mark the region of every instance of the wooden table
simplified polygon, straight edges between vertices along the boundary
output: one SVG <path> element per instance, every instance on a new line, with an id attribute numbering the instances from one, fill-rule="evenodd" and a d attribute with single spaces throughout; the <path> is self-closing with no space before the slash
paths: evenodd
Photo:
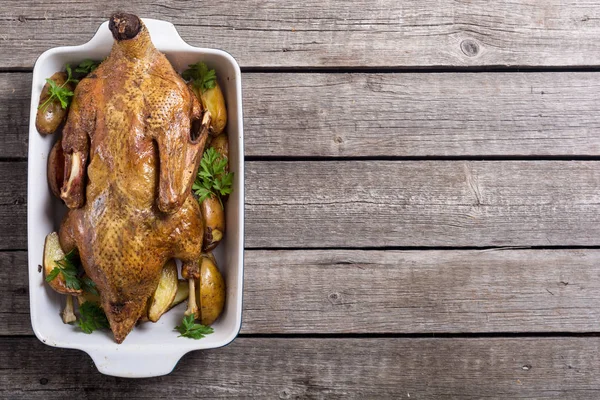
<path id="1" fill-rule="evenodd" d="M 294 398 L 474 398 L 600 399 L 600 84 L 600 1 L 552 0 L 444 0 L 308 1 L 256 0 L 191 3 L 172 0 L 44 3 L 27 0 L 4 0 L 0 26 L 0 293 L 0 397 L 13 399 L 122 398 L 133 399 L 223 397 Z M 193 45 L 226 49 L 241 63 L 243 74 L 246 147 L 246 258 L 243 327 L 239 338 L 228 347 L 186 355 L 171 375 L 155 379 L 130 380 L 101 376 L 85 353 L 47 347 L 31 335 L 26 260 L 26 184 L 28 119 L 32 65 L 46 48 L 85 42 L 115 9 L 174 22 L 184 39 Z"/>

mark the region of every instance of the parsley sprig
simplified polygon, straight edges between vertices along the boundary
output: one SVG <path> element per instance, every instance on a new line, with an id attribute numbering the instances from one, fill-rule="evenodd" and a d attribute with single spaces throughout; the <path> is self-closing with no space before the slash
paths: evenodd
<path id="1" fill-rule="evenodd" d="M 79 271 L 78 270 L 79 260 L 76 251 L 72 250 L 62 259 L 55 261 L 55 267 L 45 278 L 46 282 L 52 282 L 60 273 L 63 277 L 67 288 L 75 290 L 81 290 L 82 284 L 78 276 Z"/>
<path id="2" fill-rule="evenodd" d="M 85 276 L 81 281 L 82 285 L 82 287 L 84 291 L 96 296 L 99 296 L 99 292 L 97 290 L 95 282 L 92 281 L 89 277 Z"/>
<path id="3" fill-rule="evenodd" d="M 96 304 L 87 301 L 79 306 L 80 319 L 78 317 L 77 323 L 78 325 L 84 333 L 91 334 L 95 330 L 103 328 L 109 328 L 109 323 L 105 314 L 102 308 Z"/>
<path id="4" fill-rule="evenodd" d="M 215 195 L 221 202 L 221 197 L 231 193 L 232 192 L 233 176 L 232 172 L 226 173 L 225 170 L 228 162 L 227 158 L 218 153 L 213 147 L 207 149 L 203 155 L 197 175 L 192 188 L 195 193 L 199 198 L 200 203 L 209 197 Z"/>
<path id="5" fill-rule="evenodd" d="M 206 64 L 202 62 L 197 63 L 188 65 L 189 68 L 182 73 L 182 77 L 186 80 L 191 80 L 194 87 L 204 93 L 206 90 L 214 88 L 216 85 L 216 73 L 214 69 L 209 70 Z"/>
<path id="6" fill-rule="evenodd" d="M 92 72 L 99 66 L 100 62 L 89 59 L 86 59 L 83 61 L 76 67 L 75 72 L 78 73 L 87 75 L 88 74 Z"/>
<path id="7" fill-rule="evenodd" d="M 89 277 L 85 276 L 80 279 L 79 276 L 80 265 L 81 265 L 77 251 L 74 248 L 61 259 L 54 262 L 56 266 L 45 278 L 46 282 L 50 282 L 55 279 L 61 273 L 65 281 L 65 285 L 70 289 L 77 290 L 83 289 L 85 291 L 97 296 L 99 295 L 95 284 Z"/>
<path id="8" fill-rule="evenodd" d="M 188 315 L 183 318 L 181 325 L 174 327 L 180 333 L 179 337 L 185 337 L 194 339 L 198 340 L 204 338 L 205 336 L 214 332 L 214 330 L 212 327 L 199 324 L 195 323 L 194 319 L 194 315 Z"/>
<path id="9" fill-rule="evenodd" d="M 66 63 L 67 79 L 63 84 L 59 86 L 55 81 L 49 78 L 46 79 L 46 82 L 50 85 L 49 90 L 50 95 L 45 102 L 39 105 L 38 109 L 46 109 L 51 102 L 56 100 L 60 101 L 62 109 L 66 109 L 68 107 L 74 94 L 74 92 L 70 90 L 66 86 L 70 83 L 78 83 L 79 81 L 72 76 L 72 71 L 70 65 Z"/>

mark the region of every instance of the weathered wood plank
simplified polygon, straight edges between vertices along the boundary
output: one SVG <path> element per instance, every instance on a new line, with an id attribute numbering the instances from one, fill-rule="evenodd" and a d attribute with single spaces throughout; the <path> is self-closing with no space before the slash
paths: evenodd
<path id="1" fill-rule="evenodd" d="M 597 100 L 600 96 L 599 73 L 550 73 L 370 74 L 280 74 L 246 73 L 244 78 L 245 135 L 247 156 L 359 156 L 364 157 L 399 156 L 600 155 L 600 111 Z M 31 77 L 29 73 L 0 74 L 0 157 L 25 157 L 27 152 L 28 117 Z"/>
<path id="2" fill-rule="evenodd" d="M 453 246 L 590 246 L 600 244 L 600 161 L 498 161 L 476 162 L 454 161 L 406 161 L 270 162 L 246 162 L 246 247 L 253 248 L 312 247 Z M 6 189 L 0 196 L 0 221 L 5 229 L 0 230 L 0 249 L 22 249 L 26 247 L 25 162 L 5 162 L 0 164 L 0 184 Z"/>
<path id="3" fill-rule="evenodd" d="M 477 0 L 465 2 L 449 0 L 370 1 L 360 0 L 342 2 L 331 0 L 312 0 L 301 2 L 273 0 L 244 0 L 202 3 L 200 7 L 175 1 L 161 0 L 151 3 L 140 1 L 93 2 L 61 3 L 52 3 L 10 0 L 3 2 L 3 15 L 0 21 L 0 36 L 2 51 L 1 68 L 30 68 L 39 54 L 52 47 L 85 43 L 114 10 L 128 10 L 141 16 L 162 19 L 175 23 L 183 38 L 194 46 L 223 48 L 234 55 L 242 66 L 292 67 L 401 66 L 420 67 L 501 65 L 544 66 L 586 65 L 600 63 L 600 23 L 597 17 L 598 1 L 554 0 L 498 1 Z"/>
<path id="4" fill-rule="evenodd" d="M 245 254 L 244 304 L 242 333 L 249 334 L 439 333 L 534 332 L 597 332 L 600 316 L 600 250 L 512 250 L 478 251 L 258 251 L 247 250 Z M 32 334 L 29 313 L 27 261 L 25 252 L 0 252 L 0 292 L 7 295 L 0 297 L 0 335 L 17 335 Z"/>
<path id="5" fill-rule="evenodd" d="M 489 251 L 246 251 L 243 326 L 243 333 L 375 333 L 498 332 L 598 331 L 600 315 L 600 282 L 596 281 L 600 273 L 600 250 L 557 251 L 529 250 Z"/>
<path id="6" fill-rule="evenodd" d="M 0 158 L 8 158 L 27 157 L 27 151 L 29 123 L 29 109 L 31 94 L 31 84 L 32 74 L 28 73 L 0 73 Z"/>
<path id="7" fill-rule="evenodd" d="M 170 375 L 149 379 L 126 379 L 103 376 L 97 372 L 86 354 L 74 350 L 56 349 L 45 346 L 33 338 L 0 338 L 0 359 L 4 360 L 0 373 L 0 392 L 3 397 L 13 399 L 60 399 L 78 397 L 104 399 L 124 398 L 135 399 L 175 398 L 180 399 L 215 398 L 326 398 L 479 399 L 597 399 L 600 395 L 600 338 L 434 339 L 383 338 L 375 339 L 293 339 L 239 338 L 230 345 L 220 349 L 188 353 Z"/>
<path id="8" fill-rule="evenodd" d="M 600 244 L 600 162 L 514 161 L 472 162 L 458 161 L 330 161 L 324 162 L 246 162 L 246 247 L 352 247 L 409 246 L 552 246 Z"/>
<path id="9" fill-rule="evenodd" d="M 26 202 L 27 194 L 27 164 L 24 162 L 0 162 L 0 199 L 0 250 L 11 249 L 25 249 L 27 245 L 27 206 Z M 39 184 L 47 185 L 46 181 Z"/>
<path id="10" fill-rule="evenodd" d="M 246 154 L 257 156 L 354 156 L 365 157 L 388 156 L 536 155 L 598 155 L 600 151 L 600 107 L 597 100 L 600 95 L 597 73 L 498 73 L 422 74 L 244 74 L 244 91 Z"/>

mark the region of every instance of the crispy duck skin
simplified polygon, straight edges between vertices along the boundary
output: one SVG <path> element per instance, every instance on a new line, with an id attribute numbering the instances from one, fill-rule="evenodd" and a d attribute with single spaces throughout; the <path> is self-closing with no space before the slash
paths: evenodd
<path id="1" fill-rule="evenodd" d="M 60 240 L 64 250 L 78 249 L 86 273 L 96 284 L 101 296 L 101 304 L 106 314 L 116 341 L 120 344 L 133 328 L 145 309 L 147 301 L 157 287 L 163 265 L 171 258 L 177 258 L 192 266 L 200 257 L 203 238 L 203 222 L 198 204 L 190 192 L 207 137 L 207 129 L 200 129 L 201 105 L 163 54 L 156 50 L 146 29 L 139 17 L 129 14 L 116 14 L 111 17 L 109 25 L 115 40 L 110 56 L 92 73 L 78 84 L 64 130 L 62 143 L 65 156 L 65 177 L 60 196 L 70 209 L 61 225 Z"/>

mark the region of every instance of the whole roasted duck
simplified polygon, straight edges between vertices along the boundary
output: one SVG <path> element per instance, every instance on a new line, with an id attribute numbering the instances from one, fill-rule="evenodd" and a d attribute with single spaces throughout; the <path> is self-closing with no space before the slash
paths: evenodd
<path id="1" fill-rule="evenodd" d="M 86 274 L 95 282 L 100 293 L 102 306 L 106 314 L 116 341 L 120 344 L 132 329 L 146 308 L 148 299 L 157 287 L 163 265 L 171 258 L 179 258 L 188 268 L 195 268 L 201 254 L 203 237 L 203 221 L 198 203 L 190 193 L 208 133 L 201 121 L 201 105 L 163 54 L 154 47 L 146 27 L 138 17 L 128 14 L 118 14 L 111 17 L 109 27 L 115 40 L 110 56 L 92 73 L 78 84 L 64 130 L 62 143 L 65 156 L 65 179 L 60 196 L 70 209 L 60 227 L 60 244 L 67 252 L 77 247 Z"/>

